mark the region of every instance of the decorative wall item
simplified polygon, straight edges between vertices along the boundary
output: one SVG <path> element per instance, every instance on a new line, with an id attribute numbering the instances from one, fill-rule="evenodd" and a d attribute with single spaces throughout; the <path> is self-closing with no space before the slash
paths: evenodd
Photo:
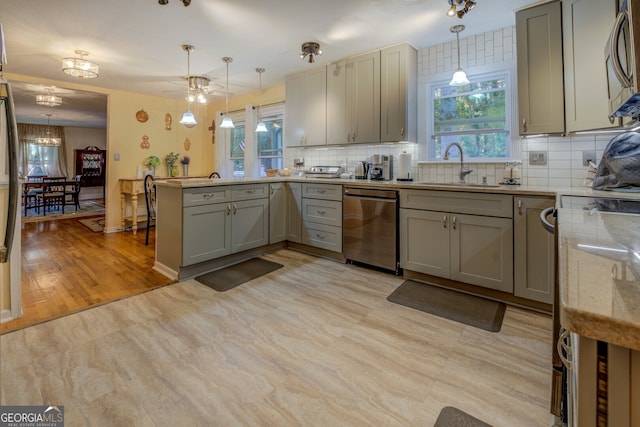
<path id="1" fill-rule="evenodd" d="M 165 116 L 165 130 L 169 131 L 170 129 L 171 131 L 172 120 L 172 116 L 168 113 L 166 113 Z"/>
<path id="2" fill-rule="evenodd" d="M 208 130 L 212 132 L 212 136 L 211 141 L 212 144 L 215 144 L 215 119 L 213 119 L 211 125 L 208 129 Z"/>
<path id="3" fill-rule="evenodd" d="M 146 122 L 149 118 L 148 113 L 142 109 L 136 112 L 136 119 L 141 123 L 142 123 Z"/>
<path id="4" fill-rule="evenodd" d="M 149 137 L 145 134 L 144 136 L 143 134 L 142 140 L 140 144 L 140 147 L 143 149 L 149 149 L 150 147 Z"/>
<path id="5" fill-rule="evenodd" d="M 185 137 L 184 143 L 183 143 L 185 151 L 189 151 L 191 146 L 191 142 L 188 137 L 186 139 Z"/>

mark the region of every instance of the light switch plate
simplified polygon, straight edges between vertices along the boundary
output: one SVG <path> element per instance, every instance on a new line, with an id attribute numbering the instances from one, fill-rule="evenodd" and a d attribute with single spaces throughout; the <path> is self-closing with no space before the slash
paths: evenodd
<path id="1" fill-rule="evenodd" d="M 532 165 L 546 165 L 547 163 L 547 151 L 532 151 L 530 152 L 529 153 L 529 164 Z"/>

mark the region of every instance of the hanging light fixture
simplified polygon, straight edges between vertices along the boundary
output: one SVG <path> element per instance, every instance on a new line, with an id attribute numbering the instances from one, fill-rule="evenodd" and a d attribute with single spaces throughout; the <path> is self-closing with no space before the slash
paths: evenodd
<path id="1" fill-rule="evenodd" d="M 265 123 L 261 120 L 262 106 L 262 86 L 261 77 L 262 73 L 266 71 L 265 68 L 258 67 L 260 68 L 256 68 L 256 72 L 259 73 L 260 81 L 259 79 L 260 85 L 259 84 L 260 90 L 260 105 L 258 111 L 258 123 L 255 131 L 258 132 L 268 132 L 268 130 Z"/>
<path id="2" fill-rule="evenodd" d="M 228 83 L 229 67 L 229 63 L 234 60 L 230 57 L 222 57 L 222 61 L 226 63 L 226 91 L 225 96 L 226 108 L 226 112 L 225 117 L 220 125 L 221 128 L 235 128 L 232 120 L 229 116 L 228 98 L 229 90 Z"/>
<path id="3" fill-rule="evenodd" d="M 52 94 L 54 87 L 46 87 L 47 94 L 36 94 L 36 104 L 42 106 L 53 107 L 58 106 L 62 104 L 62 98 Z"/>
<path id="4" fill-rule="evenodd" d="M 75 54 L 80 55 L 80 58 L 64 58 L 62 61 L 62 70 L 67 74 L 75 77 L 84 78 L 97 78 L 99 75 L 99 65 L 83 58 L 89 55 L 88 52 L 81 50 L 75 50 Z"/>
<path id="5" fill-rule="evenodd" d="M 308 63 L 315 63 L 315 56 L 320 55 L 323 53 L 318 43 L 314 42 L 306 42 L 302 44 L 300 58 L 303 59 L 309 55 Z"/>
<path id="6" fill-rule="evenodd" d="M 55 138 L 51 137 L 50 126 L 50 120 L 51 114 L 47 114 L 47 122 L 46 137 L 39 137 L 35 139 L 36 144 L 41 146 L 48 147 L 53 147 L 61 145 L 61 138 Z"/>
<path id="7" fill-rule="evenodd" d="M 453 75 L 452 79 L 449 84 L 451 86 L 462 86 L 470 83 L 465 72 L 462 69 L 460 65 L 460 52 L 459 33 L 465 29 L 464 25 L 451 26 L 450 31 L 456 34 L 457 46 L 457 51 L 458 67 Z"/>
<path id="8" fill-rule="evenodd" d="M 190 52 L 195 49 L 193 45 L 182 45 L 182 49 L 187 52 L 187 66 L 188 70 L 187 77 L 187 111 L 183 115 L 179 123 L 189 128 L 193 128 L 197 123 L 194 114 L 190 110 L 190 94 L 191 85 L 190 76 Z"/>
<path id="9" fill-rule="evenodd" d="M 456 16 L 461 19 L 464 15 L 474 8 L 476 4 L 476 0 L 448 0 L 448 3 L 450 6 L 447 12 L 448 16 L 452 17 Z M 460 7 L 460 9 L 457 8 Z"/>
<path id="10" fill-rule="evenodd" d="M 191 76 L 187 78 L 189 86 L 192 92 L 188 94 L 187 99 L 188 103 L 192 103 L 196 102 L 200 104 L 208 104 L 207 93 L 205 89 L 209 84 L 209 79 L 205 77 L 201 76 Z"/>

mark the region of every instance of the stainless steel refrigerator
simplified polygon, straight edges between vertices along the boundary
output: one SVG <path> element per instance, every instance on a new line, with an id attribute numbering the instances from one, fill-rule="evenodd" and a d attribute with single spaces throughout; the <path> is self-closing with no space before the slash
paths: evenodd
<path id="1" fill-rule="evenodd" d="M 18 139 L 14 104 L 9 82 L 2 76 L 2 69 L 6 61 L 2 30 L 2 26 L 0 24 L 0 240 L 0 323 L 22 316 L 21 305 L 20 271 L 21 255 L 20 224 L 20 183 L 18 177 Z"/>

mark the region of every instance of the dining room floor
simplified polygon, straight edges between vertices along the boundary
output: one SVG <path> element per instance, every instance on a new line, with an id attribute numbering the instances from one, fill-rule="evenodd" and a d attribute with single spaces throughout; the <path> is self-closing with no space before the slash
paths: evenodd
<path id="1" fill-rule="evenodd" d="M 444 406 L 453 406 L 493 426 L 550 426 L 549 402 L 551 371 L 551 319 L 548 315 L 508 306 L 500 333 L 489 332 L 388 302 L 385 298 L 404 281 L 401 277 L 283 249 L 263 257 L 284 267 L 225 292 L 217 292 L 193 280 L 183 281 L 0 336 L 0 405 L 48 404 L 64 406 L 66 426 L 102 425 L 135 426 L 211 425 L 228 426 L 322 426 L 345 425 L 432 426 Z"/>

